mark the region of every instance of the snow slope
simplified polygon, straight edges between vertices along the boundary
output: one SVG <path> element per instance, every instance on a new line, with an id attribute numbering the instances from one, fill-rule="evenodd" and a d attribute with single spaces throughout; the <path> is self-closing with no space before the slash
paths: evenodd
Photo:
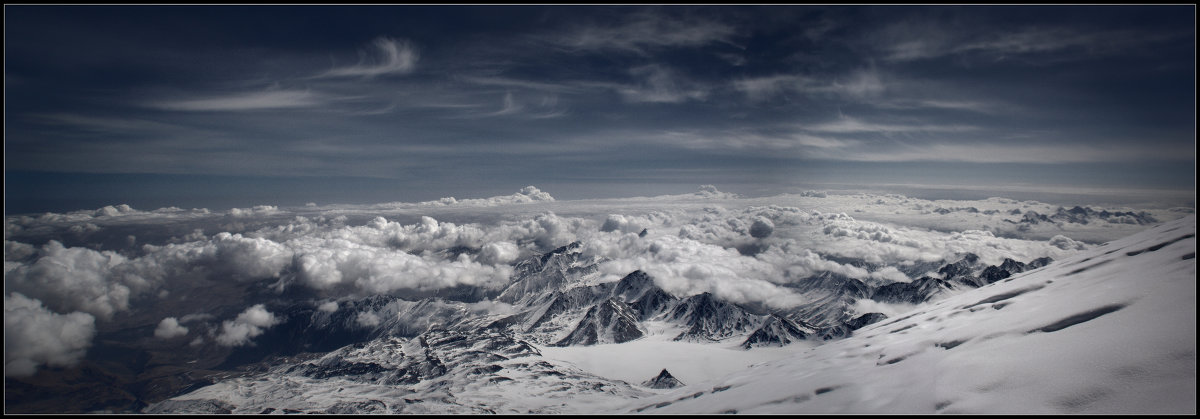
<path id="1" fill-rule="evenodd" d="M 759 364 L 714 380 L 693 383 L 652 398 L 630 401 L 625 412 L 660 413 L 1187 413 L 1196 414 L 1196 216 L 1189 215 L 1051 264 L 917 308 L 911 312 L 859 329 L 852 337 L 823 345 L 787 358 Z"/>
<path id="2" fill-rule="evenodd" d="M 667 332 L 655 334 L 636 340 L 619 344 L 607 344 L 588 346 L 550 347 L 537 346 L 542 355 L 547 358 L 567 363 L 589 373 L 610 379 L 633 383 L 639 383 L 652 378 L 662 369 L 668 369 L 672 375 L 685 384 L 715 379 L 733 372 L 742 370 L 754 364 L 786 357 L 797 352 L 802 348 L 819 345 L 814 342 L 796 342 L 793 346 L 756 348 L 748 351 L 738 346 L 740 340 L 732 340 L 721 343 L 702 343 L 671 340 L 675 334 Z"/>

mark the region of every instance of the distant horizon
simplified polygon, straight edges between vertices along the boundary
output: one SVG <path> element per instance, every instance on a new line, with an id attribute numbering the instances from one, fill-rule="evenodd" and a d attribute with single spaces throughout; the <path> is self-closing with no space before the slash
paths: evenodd
<path id="1" fill-rule="evenodd" d="M 465 188 L 401 192 L 386 186 L 394 180 L 385 179 L 321 178 L 276 178 L 268 180 L 231 176 L 118 174 L 114 175 L 74 174 L 74 178 L 66 181 L 51 176 L 52 183 L 28 182 L 24 176 L 48 176 L 41 173 L 16 172 L 20 182 L 9 185 L 7 172 L 4 208 L 5 216 L 95 210 L 106 206 L 127 205 L 140 210 L 167 208 L 201 208 L 220 210 L 266 205 L 286 207 L 345 205 L 366 205 L 399 202 L 412 203 L 432 201 L 448 197 L 467 199 L 508 195 L 525 186 L 534 186 L 562 201 L 617 199 L 687 194 L 695 191 L 703 184 L 682 182 L 634 185 L 598 184 L 582 187 L 548 182 L 487 188 Z M 759 198 L 807 192 L 898 194 L 914 198 L 934 200 L 979 200 L 993 197 L 1034 201 L 1060 205 L 1131 206 L 1151 208 L 1195 207 L 1196 189 L 1152 189 L 1132 187 L 1117 188 L 1032 185 L 992 185 L 988 186 L 914 183 L 868 184 L 825 182 L 784 186 L 736 183 L 714 185 L 719 191 L 737 194 L 745 198 Z M 115 190 L 131 182 L 154 183 L 158 188 L 138 188 L 140 195 L 123 195 Z M 220 183 L 226 193 L 191 195 L 197 183 L 206 184 Z M 262 190 L 273 186 L 281 187 L 273 192 Z M 321 193 L 325 200 L 305 193 Z M 159 193 L 144 193 L 156 189 Z"/>

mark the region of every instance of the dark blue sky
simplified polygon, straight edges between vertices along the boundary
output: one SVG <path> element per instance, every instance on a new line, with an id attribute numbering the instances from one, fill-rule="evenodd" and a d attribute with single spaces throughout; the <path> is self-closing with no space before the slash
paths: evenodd
<path id="1" fill-rule="evenodd" d="M 221 208 L 259 204 L 361 203 L 507 194 L 532 184 L 561 199 L 682 193 L 704 183 L 751 196 L 838 184 L 960 185 L 976 189 L 1025 187 L 1195 189 L 1195 7 L 1185 6 L 753 6 L 747 7 L 477 6 L 5 6 L 5 204 L 7 213 L 78 209 L 123 203 L 146 209 L 168 206 Z"/>

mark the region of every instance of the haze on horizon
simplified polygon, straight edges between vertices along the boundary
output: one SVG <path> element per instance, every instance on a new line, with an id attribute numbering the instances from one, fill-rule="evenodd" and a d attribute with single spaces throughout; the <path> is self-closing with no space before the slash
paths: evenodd
<path id="1" fill-rule="evenodd" d="M 534 184 L 561 200 L 687 193 L 703 183 L 751 197 L 813 189 L 887 189 L 917 196 L 1030 196 L 1048 203 L 1055 195 L 1087 202 L 1157 202 L 1195 206 L 1195 5 L 1151 6 L 75 6 L 5 5 L 5 214 L 89 209 L 126 203 L 138 209 L 428 201 L 448 196 L 487 198 Z"/>

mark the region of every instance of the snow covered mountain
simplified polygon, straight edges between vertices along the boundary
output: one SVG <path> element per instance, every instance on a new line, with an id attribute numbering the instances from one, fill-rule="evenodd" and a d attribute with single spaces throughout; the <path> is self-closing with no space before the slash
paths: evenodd
<path id="1" fill-rule="evenodd" d="M 436 328 L 411 339 L 388 337 L 346 347 L 317 358 L 295 364 L 278 365 L 266 373 L 224 381 L 148 407 L 144 413 L 403 413 L 409 414 L 482 413 L 574 413 L 595 411 L 602 408 L 605 402 L 645 397 L 651 393 L 625 383 L 597 377 L 561 362 L 543 358 L 536 347 L 499 331 L 458 332 Z"/>
<path id="2" fill-rule="evenodd" d="M 863 328 L 855 335 L 781 360 L 760 364 L 717 380 L 690 385 L 648 400 L 639 400 L 628 412 L 667 413 L 1196 413 L 1196 218 L 1189 216 L 1055 263 L 1043 269 L 1012 277 L 926 305 L 894 319 Z"/>
<path id="3" fill-rule="evenodd" d="M 635 271 L 614 282 L 593 281 L 600 259 L 585 257 L 577 242 L 516 263 L 514 278 L 496 299 L 513 307 L 506 315 L 484 315 L 457 301 L 380 298 L 341 302 L 349 313 L 309 311 L 305 326 L 316 331 L 333 322 L 372 330 L 359 342 L 311 359 L 273 364 L 264 372 L 227 380 L 150 406 L 145 412 L 500 413 L 1028 413 L 1195 412 L 1195 216 L 1189 216 L 1056 262 L 1007 260 L 990 267 L 969 253 L 912 282 L 881 285 L 824 272 L 798 287 L 814 300 L 793 310 L 774 311 L 740 305 L 703 293 L 682 298 L 665 292 L 647 272 Z M 605 370 L 631 370 L 632 359 L 617 360 L 628 365 L 584 365 L 588 347 L 616 353 L 633 346 L 661 351 L 711 348 L 724 354 L 784 354 L 746 369 L 717 364 L 691 367 L 734 372 L 704 380 L 672 375 L 662 366 L 638 370 L 637 378 L 616 378 Z M 847 308 L 857 300 L 917 304 L 913 311 L 890 318 L 880 313 L 854 314 Z"/>

